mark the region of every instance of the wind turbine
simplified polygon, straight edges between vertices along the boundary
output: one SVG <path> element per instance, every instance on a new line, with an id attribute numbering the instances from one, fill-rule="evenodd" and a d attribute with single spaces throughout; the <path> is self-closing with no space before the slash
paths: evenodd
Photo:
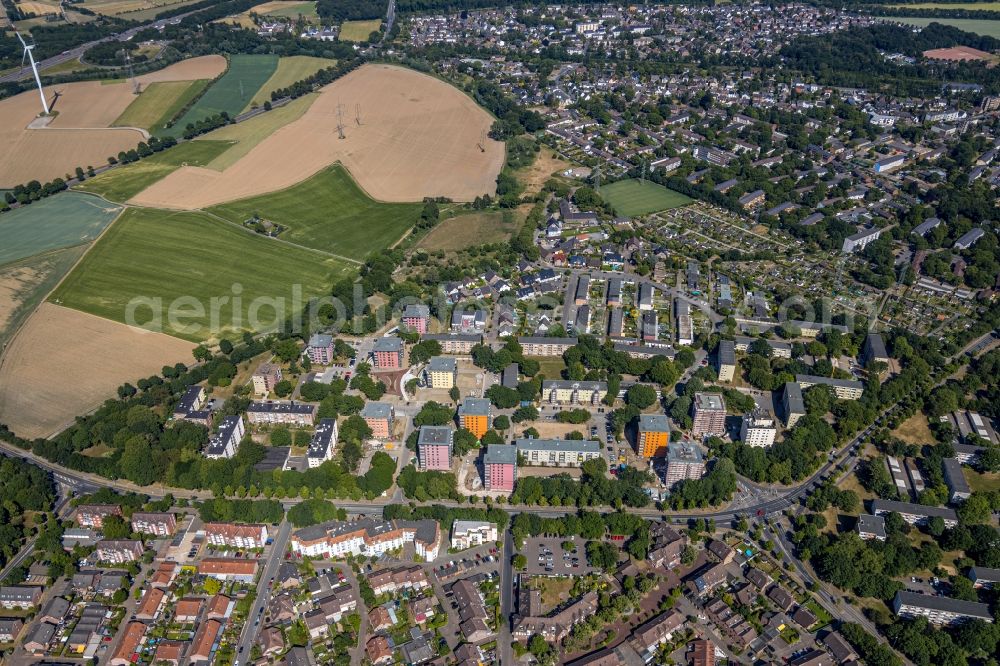
<path id="1" fill-rule="evenodd" d="M 24 48 L 24 54 L 22 58 L 22 66 L 23 68 L 25 56 L 29 60 L 39 92 L 40 97 L 44 111 L 46 115 L 50 113 L 49 107 L 44 94 L 37 67 L 32 54 L 35 44 L 28 45 L 18 31 L 15 33 Z"/>

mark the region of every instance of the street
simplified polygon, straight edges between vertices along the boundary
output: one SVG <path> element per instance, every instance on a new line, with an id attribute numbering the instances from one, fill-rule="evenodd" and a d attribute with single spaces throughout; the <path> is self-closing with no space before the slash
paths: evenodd
<path id="1" fill-rule="evenodd" d="M 264 608 L 269 600 L 271 592 L 270 581 L 276 574 L 284 555 L 291 530 L 291 525 L 286 519 L 279 526 L 270 548 L 271 549 L 258 581 L 257 590 L 257 596 L 246 620 L 237 648 L 234 666 L 248 662 L 251 648 L 262 627 L 260 623 Z"/>

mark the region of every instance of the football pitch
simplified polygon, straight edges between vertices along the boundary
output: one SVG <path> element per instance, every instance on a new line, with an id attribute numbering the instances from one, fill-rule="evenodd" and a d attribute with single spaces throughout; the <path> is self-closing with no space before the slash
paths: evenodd
<path id="1" fill-rule="evenodd" d="M 171 212 L 153 209 L 128 209 L 48 299 L 52 302 L 120 322 L 143 326 L 198 343 L 247 330 L 268 329 L 276 319 L 285 319 L 305 307 L 307 298 L 327 293 L 334 280 L 355 271 L 354 265 L 260 236 L 196 212 Z M 159 324 L 146 325 L 158 317 Z"/>
<path id="2" fill-rule="evenodd" d="M 600 194 L 614 209 L 617 215 L 628 217 L 640 216 L 686 205 L 693 200 L 685 195 L 649 181 L 640 181 L 636 179 L 630 179 L 617 182 L 601 187 Z"/>

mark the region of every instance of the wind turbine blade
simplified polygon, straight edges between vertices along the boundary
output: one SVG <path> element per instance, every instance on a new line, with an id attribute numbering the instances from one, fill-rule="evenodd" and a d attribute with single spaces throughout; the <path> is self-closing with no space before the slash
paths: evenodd
<path id="1" fill-rule="evenodd" d="M 23 69 L 25 61 L 28 55 L 28 49 L 26 48 L 23 53 L 21 66 Z"/>
<path id="2" fill-rule="evenodd" d="M 25 47 L 23 48 L 28 48 L 28 45 L 24 43 L 24 39 L 19 32 L 15 31 L 14 34 L 17 35 L 17 39 L 21 42 L 21 46 Z"/>

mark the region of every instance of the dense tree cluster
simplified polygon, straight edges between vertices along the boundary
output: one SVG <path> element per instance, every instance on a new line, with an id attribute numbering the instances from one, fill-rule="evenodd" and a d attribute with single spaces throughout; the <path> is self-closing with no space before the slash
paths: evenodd
<path id="1" fill-rule="evenodd" d="M 197 508 L 201 519 L 205 522 L 223 522 L 279 524 L 285 513 L 281 503 L 275 500 L 253 500 L 239 499 L 233 500 L 222 498 L 218 498 L 198 504 Z"/>
<path id="2" fill-rule="evenodd" d="M 723 457 L 715 461 L 710 471 L 703 477 L 699 479 L 686 479 L 678 482 L 670 492 L 670 506 L 675 509 L 681 509 L 700 508 L 718 505 L 728 502 L 736 490 L 736 481 L 735 466 L 730 459 Z"/>
<path id="3" fill-rule="evenodd" d="M 19 459 L 3 457 L 0 461 L 0 568 L 4 567 L 9 559 L 17 552 L 25 537 L 30 536 L 32 529 L 26 521 L 29 512 L 46 512 L 52 509 L 55 497 L 55 488 L 47 473 L 38 467 Z"/>
<path id="4" fill-rule="evenodd" d="M 398 475 L 396 482 L 407 498 L 414 499 L 421 502 L 436 499 L 445 499 L 458 500 L 460 496 L 457 490 L 457 481 L 454 474 L 450 472 L 434 471 L 419 471 L 411 464 L 403 468 Z"/>
<path id="5" fill-rule="evenodd" d="M 289 521 L 296 527 L 308 526 L 334 520 L 344 520 L 348 517 L 344 508 L 338 508 L 333 504 L 327 501 L 319 499 L 309 499 L 292 506 L 289 510 L 287 516 Z"/>
<path id="6" fill-rule="evenodd" d="M 577 480 L 564 473 L 546 477 L 521 477 L 510 498 L 511 504 L 531 504 L 555 506 L 577 506 L 582 507 L 598 505 L 641 507 L 648 505 L 650 500 L 642 487 L 651 480 L 650 474 L 631 468 L 624 468 L 614 480 L 607 477 L 607 465 L 602 457 L 583 463 L 581 480 Z"/>

